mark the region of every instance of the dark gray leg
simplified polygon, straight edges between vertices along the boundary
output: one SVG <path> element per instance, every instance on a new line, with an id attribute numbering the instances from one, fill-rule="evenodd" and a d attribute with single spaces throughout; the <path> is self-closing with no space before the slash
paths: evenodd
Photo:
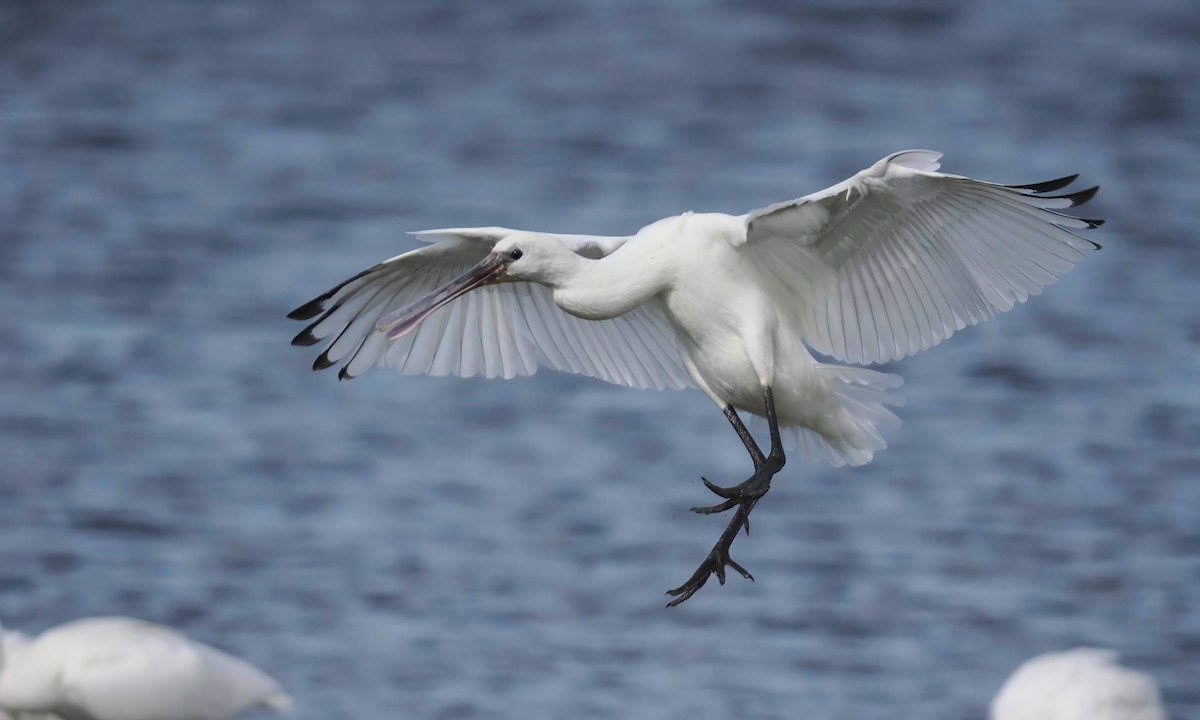
<path id="1" fill-rule="evenodd" d="M 760 448 L 743 423 L 732 405 L 727 405 L 723 410 L 726 417 L 745 446 L 754 464 L 756 471 L 760 470 L 765 461 L 765 458 Z"/>
<path id="2" fill-rule="evenodd" d="M 742 440 L 750 454 L 755 466 L 755 473 L 748 479 L 737 485 L 729 487 L 717 486 L 706 478 L 701 478 L 705 485 L 713 492 L 722 498 L 726 498 L 725 502 L 710 506 L 692 507 L 693 512 L 708 514 L 723 512 L 739 504 L 744 504 L 750 500 L 759 498 L 769 490 L 771 479 L 784 466 L 786 459 L 781 442 L 771 388 L 764 388 L 764 397 L 771 438 L 771 452 L 765 458 L 754 440 L 731 407 L 726 409 L 725 414 Z M 745 525 L 748 533 L 748 516 Z"/>
<path id="3" fill-rule="evenodd" d="M 725 414 L 745 445 L 755 465 L 755 473 L 744 482 L 729 488 L 722 488 L 704 479 L 707 487 L 727 501 L 714 506 L 691 508 L 695 511 L 706 514 L 720 512 L 737 507 L 735 514 L 706 558 L 687 582 L 666 593 L 675 598 L 666 606 L 673 607 L 687 600 L 705 584 L 714 573 L 722 586 L 725 581 L 725 566 L 731 567 L 745 578 L 753 580 L 751 574 L 729 557 L 729 550 L 740 529 L 749 527 L 748 518 L 756 503 L 769 491 L 772 478 L 784 466 L 786 459 L 782 446 L 771 387 L 765 387 L 763 393 L 771 440 L 771 452 L 765 457 L 732 408 L 726 408 Z"/>

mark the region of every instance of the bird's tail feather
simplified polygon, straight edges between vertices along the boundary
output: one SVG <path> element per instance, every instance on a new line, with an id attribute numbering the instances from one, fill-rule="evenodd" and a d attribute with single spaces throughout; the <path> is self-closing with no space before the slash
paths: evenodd
<path id="1" fill-rule="evenodd" d="M 855 466 L 870 463 L 875 452 L 887 446 L 885 435 L 900 426 L 901 420 L 888 408 L 902 406 L 905 399 L 888 391 L 903 385 L 903 379 L 899 375 L 884 373 L 864 368 L 819 363 L 816 369 L 839 398 L 844 415 L 838 420 L 849 424 L 848 432 L 836 433 L 832 438 L 806 427 L 794 427 L 800 452 L 809 460 L 825 459 L 836 467 L 847 464 Z"/>

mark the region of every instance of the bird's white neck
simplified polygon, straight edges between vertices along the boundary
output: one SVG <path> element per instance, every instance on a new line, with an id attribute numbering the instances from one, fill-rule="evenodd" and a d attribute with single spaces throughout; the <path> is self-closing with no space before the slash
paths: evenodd
<path id="1" fill-rule="evenodd" d="M 545 284 L 551 287 L 555 303 L 566 312 L 584 319 L 597 320 L 612 318 L 630 311 L 653 297 L 666 288 L 667 280 L 659 264 L 643 261 L 634 247 L 625 246 L 608 256 L 593 260 L 569 253 L 571 257 L 560 264 L 562 275 Z"/>

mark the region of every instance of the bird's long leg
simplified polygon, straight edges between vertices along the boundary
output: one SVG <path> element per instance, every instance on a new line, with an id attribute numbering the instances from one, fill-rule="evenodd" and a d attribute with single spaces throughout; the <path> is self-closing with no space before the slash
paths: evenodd
<path id="1" fill-rule="evenodd" d="M 726 405 L 723 410 L 726 417 L 743 443 L 751 458 L 754 465 L 756 475 L 761 471 L 766 462 L 766 458 L 758 445 L 743 423 L 732 405 Z M 701 506 L 690 508 L 694 512 L 705 514 L 711 514 L 723 512 L 739 504 L 741 500 L 725 495 L 721 495 L 728 498 L 725 502 L 710 506 Z M 718 491 L 728 491 L 729 489 L 717 486 L 706 478 L 702 477 L 703 483 L 715 493 L 722 494 Z M 748 533 L 749 525 L 747 517 L 744 525 Z"/>
<path id="2" fill-rule="evenodd" d="M 695 507 L 691 510 L 703 514 L 710 514 L 723 512 L 737 505 L 744 506 L 752 500 L 759 498 L 769 490 L 771 479 L 784 465 L 786 460 L 781 441 L 771 388 L 764 389 L 764 400 L 770 432 L 771 442 L 770 454 L 765 457 L 736 414 L 731 407 L 726 410 L 726 415 L 748 450 L 755 465 L 755 473 L 748 479 L 737 485 L 726 487 L 717 486 L 706 478 L 701 479 L 712 492 L 727 500 L 716 505 Z M 748 521 L 749 507 L 746 511 L 745 525 L 748 531 Z"/>
<path id="3" fill-rule="evenodd" d="M 766 459 L 758 445 L 743 423 L 732 405 L 727 405 L 724 409 L 724 413 L 737 434 L 744 444 L 754 464 L 756 472 L 761 469 Z"/>
<path id="4" fill-rule="evenodd" d="M 755 465 L 755 473 L 744 482 L 730 488 L 721 488 L 705 480 L 705 484 L 714 492 L 726 498 L 726 502 L 707 508 L 692 508 L 698 512 L 719 512 L 737 506 L 736 512 L 704 561 L 684 584 L 666 592 L 675 598 L 666 606 L 673 607 L 687 600 L 703 586 L 711 575 L 716 575 L 720 584 L 725 583 L 725 566 L 731 567 L 745 578 L 753 580 L 752 575 L 729 557 L 729 550 L 741 527 L 748 527 L 749 514 L 769 489 L 772 478 L 784 466 L 786 459 L 782 446 L 771 387 L 764 387 L 764 401 L 771 438 L 770 454 L 763 458 L 761 451 L 731 407 L 726 410 L 726 415 L 746 446 Z"/>

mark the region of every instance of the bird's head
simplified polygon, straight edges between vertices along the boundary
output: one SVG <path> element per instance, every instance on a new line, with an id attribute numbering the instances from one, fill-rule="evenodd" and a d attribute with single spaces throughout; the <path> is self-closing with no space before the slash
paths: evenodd
<path id="1" fill-rule="evenodd" d="M 459 297 L 479 288 L 503 282 L 526 281 L 540 282 L 552 286 L 569 271 L 572 263 L 582 259 L 553 236 L 535 233 L 519 232 L 507 236 L 495 244 L 491 252 L 460 276 L 402 308 L 381 318 L 375 327 L 386 334 L 389 342 L 409 333 L 434 312 Z"/>
<path id="2" fill-rule="evenodd" d="M 507 236 L 496 244 L 490 257 L 494 256 L 505 266 L 497 282 L 516 281 L 531 281 L 554 285 L 580 257 L 554 237 L 546 234 L 521 232 Z"/>

